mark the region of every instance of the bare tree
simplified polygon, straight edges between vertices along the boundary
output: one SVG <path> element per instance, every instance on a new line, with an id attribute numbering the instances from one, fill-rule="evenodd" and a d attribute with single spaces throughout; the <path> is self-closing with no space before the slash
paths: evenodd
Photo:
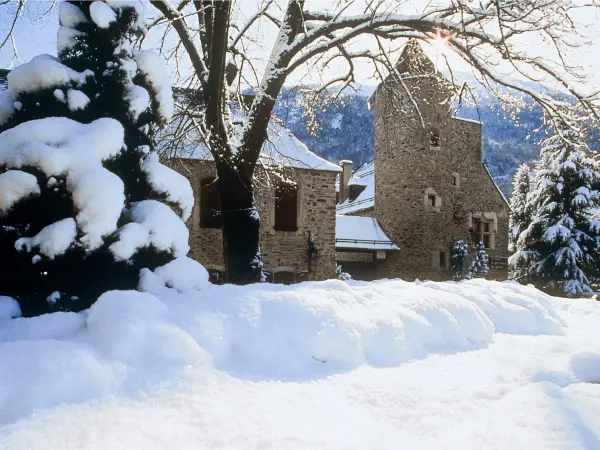
<path id="1" fill-rule="evenodd" d="M 401 81 L 386 49 L 396 40 L 411 38 L 423 41 L 442 40 L 445 45 L 471 66 L 482 84 L 493 92 L 501 85 L 531 97 L 544 108 L 552 122 L 564 120 L 561 109 L 553 97 L 530 83 L 522 83 L 498 73 L 498 64 L 508 65 L 523 79 L 543 85 L 557 84 L 575 100 L 572 106 L 596 122 L 599 118 L 598 92 L 585 94 L 577 89 L 587 80 L 581 68 L 570 65 L 569 55 L 588 44 L 574 17 L 583 7 L 597 12 L 600 8 L 596 0 L 583 1 L 559 0 L 444 0 L 440 2 L 409 2 L 405 0 L 333 0 L 326 11 L 310 10 L 303 0 L 262 0 L 257 3 L 255 11 L 241 20 L 240 10 L 248 2 L 180 0 L 176 2 L 153 0 L 151 4 L 156 14 L 151 25 L 163 33 L 161 48 L 166 56 L 175 60 L 185 59 L 192 68 L 188 80 L 197 90 L 199 108 L 190 108 L 181 112 L 211 153 L 216 165 L 223 211 L 223 237 L 226 268 L 230 282 L 242 284 L 256 281 L 260 278 L 259 217 L 252 189 L 252 181 L 276 100 L 289 76 L 299 70 L 318 71 L 341 60 L 346 67 L 322 82 L 323 88 L 337 86 L 340 90 L 355 81 L 356 61 L 369 60 L 380 78 L 389 73 Z M 232 92 L 238 92 L 250 86 L 256 95 L 247 109 L 242 125 L 233 124 L 231 106 Z M 266 65 L 257 64 L 253 51 L 270 32 L 277 35 L 266 59 Z M 526 45 L 529 38 L 545 43 L 550 50 L 543 56 L 536 54 L 536 45 Z M 357 51 L 358 38 L 369 44 Z M 456 85 L 456 95 L 464 95 L 464 88 Z"/>
<path id="2" fill-rule="evenodd" d="M 318 70 L 337 59 L 344 61 L 347 69 L 325 81 L 322 85 L 344 87 L 355 81 L 355 62 L 361 58 L 373 61 L 375 69 L 395 73 L 385 49 L 390 41 L 403 38 L 415 38 L 421 40 L 443 39 L 448 47 L 473 67 L 482 82 L 490 89 L 502 85 L 529 96 L 545 108 L 552 120 L 560 120 L 561 112 L 552 97 L 541 90 L 498 75 L 497 62 L 506 61 L 526 80 L 556 82 L 577 101 L 580 109 L 593 119 L 599 119 L 598 95 L 585 95 L 575 89 L 586 78 L 581 69 L 568 64 L 568 53 L 587 44 L 573 17 L 580 7 L 599 8 L 595 2 L 583 4 L 566 0 L 450 0 L 439 6 L 429 4 L 418 13 L 408 14 L 396 13 L 406 2 L 367 1 L 361 13 L 355 14 L 348 12 L 357 2 L 341 1 L 332 3 L 327 11 L 311 11 L 302 0 L 290 0 L 282 7 L 281 2 L 263 1 L 245 23 L 236 23 L 233 3 L 226 1 L 182 1 L 175 5 L 166 1 L 158 0 L 150 2 L 160 14 L 156 23 L 166 22 L 179 36 L 174 52 L 186 51 L 205 109 L 204 113 L 191 112 L 216 163 L 223 209 L 224 254 L 230 282 L 246 283 L 258 280 L 260 271 L 259 220 L 252 190 L 252 180 L 262 146 L 265 141 L 275 102 L 287 78 L 297 69 L 309 67 Z M 238 91 L 241 86 L 252 86 L 256 94 L 247 111 L 242 128 L 232 125 L 229 105 L 231 88 L 237 81 Z M 257 31 L 261 26 L 276 31 L 277 35 L 263 71 L 255 69 L 252 56 L 247 49 L 258 39 Z M 534 49 L 524 47 L 524 38 L 532 36 L 551 43 L 554 53 L 546 59 L 534 54 Z M 356 38 L 369 35 L 372 48 L 356 51 Z M 255 75 L 257 82 L 250 81 L 248 73 Z"/>

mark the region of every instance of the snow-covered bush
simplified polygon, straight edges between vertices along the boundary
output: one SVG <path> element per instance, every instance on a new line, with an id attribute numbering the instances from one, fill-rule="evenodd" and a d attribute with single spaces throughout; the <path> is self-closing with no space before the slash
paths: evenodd
<path id="1" fill-rule="evenodd" d="M 19 301 L 23 315 L 33 315 L 55 310 L 79 310 L 88 307 L 106 289 L 135 289 L 141 268 L 156 268 L 188 252 L 188 231 L 184 223 L 191 214 L 193 195 L 189 181 L 160 163 L 153 147 L 152 136 L 155 130 L 170 119 L 173 107 L 169 77 L 160 58 L 151 52 L 133 50 L 132 42 L 144 32 L 143 7 L 142 2 L 72 2 L 59 4 L 58 58 L 42 54 L 8 74 L 8 90 L 0 94 L 0 292 Z"/>
<path id="2" fill-rule="evenodd" d="M 569 129 L 545 140 L 535 174 L 535 184 L 530 196 L 530 206 L 533 212 L 532 222 L 518 237 L 517 245 L 518 251 L 509 259 L 514 279 L 523 282 L 532 282 L 541 288 L 556 291 L 562 290 L 566 295 L 573 297 L 592 292 L 591 282 L 598 279 L 600 271 L 600 221 L 592 218 L 592 211 L 598 208 L 600 201 L 595 187 L 600 180 L 600 169 L 597 162 L 587 155 L 587 149 L 579 132 Z"/>
<path id="3" fill-rule="evenodd" d="M 341 265 L 337 265 L 336 268 L 336 275 L 338 279 L 344 281 L 351 280 L 352 278 L 352 276 L 347 272 L 343 271 L 343 269 Z"/>
<path id="4" fill-rule="evenodd" d="M 470 274 L 470 278 L 484 278 L 489 272 L 489 260 L 484 244 L 481 242 L 479 242 L 476 247 L 475 256 L 472 262 L 469 270 Z"/>
<path id="5" fill-rule="evenodd" d="M 453 276 L 453 280 L 458 281 L 471 278 L 468 261 L 469 253 L 469 246 L 461 240 L 458 240 L 451 252 L 451 263 L 450 268 Z"/>

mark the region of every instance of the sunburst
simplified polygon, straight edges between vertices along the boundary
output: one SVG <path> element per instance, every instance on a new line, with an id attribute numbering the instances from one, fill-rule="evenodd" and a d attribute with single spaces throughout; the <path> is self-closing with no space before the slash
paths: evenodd
<path id="1" fill-rule="evenodd" d="M 438 31 L 435 37 L 429 41 L 430 43 L 437 53 L 445 54 L 449 51 L 448 42 L 451 36 L 442 33 Z"/>

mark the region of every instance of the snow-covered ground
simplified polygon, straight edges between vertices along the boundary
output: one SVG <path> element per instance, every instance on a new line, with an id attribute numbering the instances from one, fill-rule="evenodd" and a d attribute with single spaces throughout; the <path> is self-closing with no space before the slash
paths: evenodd
<path id="1" fill-rule="evenodd" d="M 8 319 L 17 312 L 9 299 L 0 297 L 0 447 L 4 449 L 320 449 L 600 449 L 600 384 L 588 383 L 600 379 L 600 353 L 597 332 L 600 321 L 600 304 L 592 301 L 552 299 L 529 287 L 476 280 L 459 283 L 409 283 L 395 280 L 370 283 L 331 281 L 292 286 L 262 285 L 244 287 L 208 285 L 206 272 L 192 260 L 182 259 L 154 272 L 143 272 L 139 292 L 108 292 L 85 314 L 59 313 L 28 319 Z"/>

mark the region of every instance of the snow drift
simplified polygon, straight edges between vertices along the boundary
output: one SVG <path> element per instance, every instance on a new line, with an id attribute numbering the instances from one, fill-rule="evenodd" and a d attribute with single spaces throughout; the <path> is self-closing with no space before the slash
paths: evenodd
<path id="1" fill-rule="evenodd" d="M 411 283 L 400 281 L 384 281 L 369 283 L 337 281 L 308 282 L 293 286 L 263 284 L 245 287 L 211 285 L 204 267 L 187 258 L 181 258 L 153 271 L 143 270 L 140 282 L 140 291 L 113 291 L 105 293 L 89 310 L 81 313 L 55 313 L 29 319 L 11 318 L 18 314 L 15 303 L 4 297 L 0 303 L 0 360 L 12 362 L 0 366 L 0 426 L 42 409 L 66 403 L 89 401 L 115 395 L 133 395 L 150 390 L 161 382 L 183 374 L 189 368 L 225 371 L 236 377 L 264 380 L 308 380 L 351 370 L 361 365 L 392 366 L 437 353 L 451 353 L 479 349 L 492 342 L 495 331 L 530 334 L 562 334 L 563 326 L 546 296 L 533 289 L 515 284 L 478 281 L 458 283 Z"/>

